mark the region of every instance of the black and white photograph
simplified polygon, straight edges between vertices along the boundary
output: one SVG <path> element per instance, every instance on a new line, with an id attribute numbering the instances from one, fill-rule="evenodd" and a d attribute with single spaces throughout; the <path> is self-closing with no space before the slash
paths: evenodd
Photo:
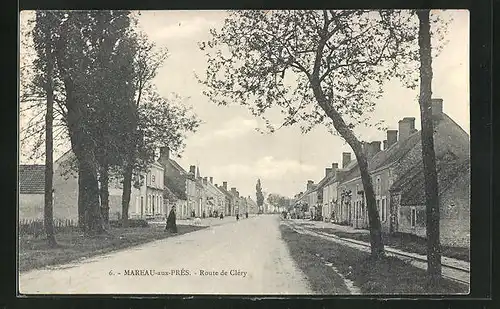
<path id="1" fill-rule="evenodd" d="M 30 10 L 20 11 L 17 230 L 17 295 L 326 295 L 468 295 L 471 289 L 470 272 L 471 224 L 470 166 L 469 11 L 454 9 L 357 9 L 325 10 Z"/>

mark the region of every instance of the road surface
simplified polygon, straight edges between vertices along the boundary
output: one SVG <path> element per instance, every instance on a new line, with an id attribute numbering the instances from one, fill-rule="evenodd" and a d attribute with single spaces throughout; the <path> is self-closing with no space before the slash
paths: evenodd
<path id="1" fill-rule="evenodd" d="M 262 215 L 232 223 L 212 227 L 198 231 L 157 241 L 75 263 L 21 273 L 19 277 L 19 291 L 23 294 L 220 294 L 237 294 L 241 295 L 264 294 L 313 294 L 304 274 L 295 265 L 279 232 L 279 216 Z"/>

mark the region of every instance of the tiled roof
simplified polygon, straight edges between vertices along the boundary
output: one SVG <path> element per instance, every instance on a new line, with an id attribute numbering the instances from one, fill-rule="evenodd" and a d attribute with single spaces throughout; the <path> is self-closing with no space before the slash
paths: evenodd
<path id="1" fill-rule="evenodd" d="M 397 191 L 401 193 L 401 200 L 400 204 L 403 206 L 408 206 L 421 205 L 425 204 L 425 180 L 422 162 L 414 167 L 392 185 L 391 191 Z M 469 177 L 470 173 L 470 159 L 460 161 L 448 161 L 442 160 L 438 161 L 436 167 L 438 175 L 438 194 L 440 195 L 445 192 L 450 188 L 453 187 L 459 177 Z"/>
<path id="2" fill-rule="evenodd" d="M 401 159 L 418 144 L 421 142 L 421 133 L 417 130 L 406 139 L 402 141 L 399 141 L 392 145 L 387 149 L 379 152 L 370 159 L 368 161 L 368 165 L 369 171 L 373 171 L 389 165 Z M 463 129 L 454 122 L 450 117 L 443 113 L 443 117 L 435 127 L 435 131 L 439 131 L 449 136 L 454 135 L 458 136 L 467 135 Z M 357 163 L 354 169 L 345 177 L 345 181 L 354 179 L 360 176 L 360 172 Z M 461 147 L 461 143 L 465 140 L 461 140 L 448 143 L 448 147 L 452 148 Z M 418 162 L 414 163 L 418 165 Z"/>
<path id="3" fill-rule="evenodd" d="M 21 194 L 43 194 L 45 191 L 45 165 L 19 165 L 19 189 Z"/>
<path id="4" fill-rule="evenodd" d="M 165 183 L 165 187 L 177 198 L 183 200 L 187 200 L 187 196 L 185 190 L 185 188 L 178 185 L 173 181 L 169 178 L 164 178 L 166 179 Z"/>
<path id="5" fill-rule="evenodd" d="M 175 168 L 182 174 L 180 175 L 187 175 L 186 169 L 185 171 L 175 160 L 174 160 L 170 158 L 168 160 L 172 165 Z"/>

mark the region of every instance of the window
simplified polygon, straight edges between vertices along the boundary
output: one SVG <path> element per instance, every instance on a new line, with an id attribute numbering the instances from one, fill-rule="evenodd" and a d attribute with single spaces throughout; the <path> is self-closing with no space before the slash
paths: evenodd
<path id="1" fill-rule="evenodd" d="M 154 183 L 155 183 L 155 175 L 151 175 L 151 182 Z"/>
<path id="2" fill-rule="evenodd" d="M 376 182 L 376 194 L 379 195 L 381 194 L 381 184 L 380 184 L 381 182 L 380 177 L 377 177 Z"/>
<path id="3" fill-rule="evenodd" d="M 379 213 L 379 217 L 383 216 L 381 214 L 380 202 L 380 199 L 377 199 L 376 202 L 377 212 Z"/>
<path id="4" fill-rule="evenodd" d="M 411 227 L 415 227 L 416 225 L 416 211 L 415 207 L 411 207 L 411 214 L 410 219 L 411 223 Z"/>

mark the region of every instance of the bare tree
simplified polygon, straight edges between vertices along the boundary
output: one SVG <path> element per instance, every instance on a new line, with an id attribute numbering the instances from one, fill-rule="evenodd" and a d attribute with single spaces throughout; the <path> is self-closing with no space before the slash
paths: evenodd
<path id="1" fill-rule="evenodd" d="M 205 93 L 213 102 L 223 105 L 234 102 L 248 107 L 252 113 L 265 119 L 271 132 L 276 129 L 263 113 L 269 108 L 278 107 L 286 116 L 281 126 L 291 125 L 301 121 L 303 131 L 307 132 L 316 124 L 322 123 L 332 132 L 337 132 L 354 151 L 361 174 L 368 210 L 372 256 L 376 258 L 385 253 L 381 235 L 381 226 L 366 156 L 362 149 L 362 144 L 353 131 L 357 124 L 366 123 L 366 114 L 373 110 L 376 99 L 381 98 L 383 82 L 394 76 L 406 78 L 408 70 L 405 64 L 411 62 L 413 54 L 409 52 L 416 33 L 410 24 L 411 15 L 401 11 L 330 10 L 314 11 L 263 11 L 251 10 L 245 11 L 230 11 L 221 30 L 211 29 L 212 40 L 200 43 L 200 48 L 207 51 L 209 64 L 205 77 L 200 81 L 209 88 Z"/>
<path id="2" fill-rule="evenodd" d="M 54 24 L 53 16 L 49 13 L 37 11 L 38 26 L 35 30 L 36 36 L 34 38 L 39 47 L 39 57 L 45 59 L 45 67 L 46 71 L 43 77 L 46 94 L 45 136 L 45 185 L 44 208 L 44 224 L 48 245 L 53 248 L 57 246 L 54 229 L 53 218 L 53 110 L 54 100 L 53 79 L 54 69 L 53 48 L 51 36 L 50 26 Z"/>

